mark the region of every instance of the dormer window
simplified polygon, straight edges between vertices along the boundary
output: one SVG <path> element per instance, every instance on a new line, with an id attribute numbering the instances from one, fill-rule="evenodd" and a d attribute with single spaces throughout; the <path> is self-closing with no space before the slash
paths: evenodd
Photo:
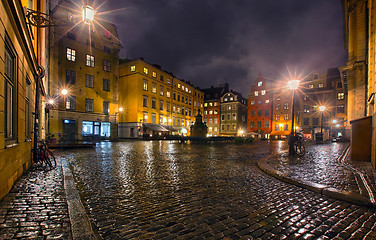
<path id="1" fill-rule="evenodd" d="M 111 32 L 109 30 L 105 29 L 104 32 L 104 36 L 108 38 L 111 38 Z"/>
<path id="2" fill-rule="evenodd" d="M 259 81 L 258 83 L 258 87 L 262 86 L 262 81 Z"/>

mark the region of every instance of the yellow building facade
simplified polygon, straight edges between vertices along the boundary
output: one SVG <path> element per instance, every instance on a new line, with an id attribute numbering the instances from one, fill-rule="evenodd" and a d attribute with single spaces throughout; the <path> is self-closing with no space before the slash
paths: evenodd
<path id="1" fill-rule="evenodd" d="M 49 98 L 53 103 L 49 104 L 49 121 L 48 128 L 53 142 L 68 142 L 89 139 L 117 139 L 118 91 L 119 52 L 121 48 L 115 25 L 105 22 L 93 22 L 89 24 L 82 21 L 82 16 L 76 13 L 81 11 L 72 1 L 62 0 L 52 12 L 56 25 L 51 29 L 50 50 L 50 61 L 49 76 L 50 86 L 48 94 Z"/>
<path id="2" fill-rule="evenodd" d="M 165 134 L 165 135 L 176 134 L 189 135 L 191 125 L 194 121 L 199 109 L 202 114 L 203 109 L 204 95 L 202 91 L 196 88 L 191 84 L 176 78 L 173 74 L 163 71 L 159 65 L 152 65 L 141 59 L 135 60 L 126 60 L 121 63 L 119 69 L 119 105 L 123 110 L 119 115 L 119 138 L 139 138 L 146 134 L 147 136 L 152 137 L 156 134 L 160 135 Z"/>
<path id="3" fill-rule="evenodd" d="M 5 0 L 0 2 L 0 50 L 0 73 L 2 76 L 2 81 L 0 81 L 0 199 L 4 197 L 10 190 L 17 179 L 28 169 L 31 164 L 32 158 L 34 118 L 32 114 L 35 110 L 35 98 L 36 82 L 38 79 L 38 66 L 44 66 L 45 62 L 43 62 L 45 45 L 43 30 L 32 25 L 27 17 L 27 13 L 36 12 L 46 12 L 45 5 L 46 1 L 31 1 Z M 39 124 L 40 129 L 44 129 L 43 118 L 40 118 Z M 45 86 L 45 82 L 41 82 L 42 91 Z"/>

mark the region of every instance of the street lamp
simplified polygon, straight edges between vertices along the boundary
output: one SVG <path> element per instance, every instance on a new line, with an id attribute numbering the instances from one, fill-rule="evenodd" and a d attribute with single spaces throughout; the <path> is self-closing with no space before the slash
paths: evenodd
<path id="1" fill-rule="evenodd" d="M 323 116 L 325 109 L 326 111 L 326 106 L 321 105 L 320 107 L 319 105 L 319 109 L 321 113 L 321 130 L 320 132 L 322 135 L 323 131 Z"/>
<path id="2" fill-rule="evenodd" d="M 288 83 L 288 88 L 293 91 L 292 100 L 292 121 L 291 132 L 289 138 L 289 154 L 292 155 L 294 154 L 293 143 L 294 145 L 295 135 L 294 123 L 295 117 L 294 115 L 295 111 L 294 103 L 295 89 L 296 91 L 299 87 L 300 81 L 298 80 L 290 80 Z"/>
<path id="3" fill-rule="evenodd" d="M 92 6 L 88 5 L 84 5 L 82 9 L 82 21 L 87 24 L 91 24 L 94 20 L 94 19 L 96 12 L 96 11 Z"/>

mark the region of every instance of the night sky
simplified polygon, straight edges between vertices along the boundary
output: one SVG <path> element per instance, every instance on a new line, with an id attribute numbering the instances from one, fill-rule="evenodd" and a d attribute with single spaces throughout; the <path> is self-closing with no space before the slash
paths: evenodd
<path id="1" fill-rule="evenodd" d="M 287 70 L 300 72 L 304 75 L 314 72 L 326 72 L 327 68 L 344 65 L 346 60 L 346 52 L 344 48 L 343 22 L 341 1 L 337 0 L 190 0 L 109 0 L 105 2 L 98 0 L 94 4 L 95 8 L 101 4 L 99 17 L 110 21 L 117 26 L 118 33 L 123 46 L 120 57 L 133 59 L 143 57 L 147 62 L 161 65 L 164 70 L 174 73 L 176 77 L 190 81 L 201 88 L 205 88 L 225 82 L 229 82 L 232 89 L 239 91 L 247 96 L 250 90 L 250 86 L 260 73 L 271 79 L 281 79 L 283 75 L 287 76 Z"/>

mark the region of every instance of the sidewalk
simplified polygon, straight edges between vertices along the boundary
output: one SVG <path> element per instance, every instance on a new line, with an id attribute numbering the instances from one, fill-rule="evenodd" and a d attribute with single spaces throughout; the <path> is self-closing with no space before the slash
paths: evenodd
<path id="1" fill-rule="evenodd" d="M 27 173 L 20 178 L 14 186 L 10 193 L 0 202 L 0 239 L 72 239 L 70 219 L 68 213 L 66 197 L 63 182 L 63 174 L 60 161 L 58 161 L 58 166 L 54 169 L 49 171 L 45 168 L 34 164 Z"/>
<path id="2" fill-rule="evenodd" d="M 315 191 L 328 196 L 358 204 L 376 207 L 374 199 L 376 195 L 375 188 L 376 171 L 372 166 L 370 162 L 356 162 L 349 160 L 348 147 L 350 143 L 329 143 L 321 144 L 307 143 L 306 148 L 307 152 L 304 157 L 288 156 L 288 150 L 276 155 L 267 157 L 258 161 L 259 167 L 265 172 L 286 182 Z"/>

